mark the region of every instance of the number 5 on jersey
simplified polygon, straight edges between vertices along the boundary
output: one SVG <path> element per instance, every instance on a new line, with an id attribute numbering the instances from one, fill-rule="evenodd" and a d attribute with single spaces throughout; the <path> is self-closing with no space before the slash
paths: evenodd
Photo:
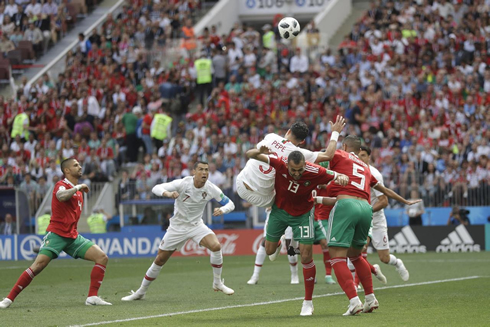
<path id="1" fill-rule="evenodd" d="M 295 182 L 290 180 L 289 183 L 288 190 L 294 193 L 297 193 L 298 189 L 300 185 L 299 184 Z"/>
<path id="2" fill-rule="evenodd" d="M 365 175 L 363 174 L 364 170 L 364 168 L 354 163 L 353 166 L 353 176 L 359 177 L 360 179 L 360 183 L 359 183 L 352 181 L 351 182 L 352 185 L 362 190 L 364 190 L 365 184 Z"/>

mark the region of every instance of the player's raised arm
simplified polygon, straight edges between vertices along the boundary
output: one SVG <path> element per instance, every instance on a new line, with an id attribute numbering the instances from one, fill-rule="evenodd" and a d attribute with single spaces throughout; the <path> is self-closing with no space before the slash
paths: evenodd
<path id="1" fill-rule="evenodd" d="M 181 180 L 176 180 L 169 183 L 164 183 L 153 186 L 152 193 L 158 196 L 166 197 L 174 199 L 177 199 L 179 196 L 178 190 L 181 183 Z"/>
<path id="2" fill-rule="evenodd" d="M 268 155 L 272 154 L 269 149 L 269 148 L 265 146 L 261 146 L 260 149 L 250 149 L 246 154 L 248 159 L 253 159 L 269 164 L 269 159 Z"/>
<path id="3" fill-rule="evenodd" d="M 335 123 L 329 122 L 332 127 L 332 134 L 329 143 L 325 152 L 318 152 L 317 158 L 315 162 L 317 163 L 325 161 L 331 161 L 335 154 L 337 147 L 337 143 L 340 133 L 346 125 L 345 119 L 344 117 L 337 115 Z"/>
<path id="4" fill-rule="evenodd" d="M 77 191 L 81 190 L 86 193 L 89 191 L 89 187 L 85 184 L 79 184 L 74 187 L 69 189 L 65 189 L 62 185 L 56 193 L 56 197 L 59 201 L 64 202 L 70 199 Z"/>
<path id="5" fill-rule="evenodd" d="M 389 188 L 385 187 L 379 183 L 374 186 L 374 188 L 389 197 L 405 204 L 406 205 L 412 205 L 422 201 L 423 200 L 419 199 L 411 201 L 405 199 Z"/>

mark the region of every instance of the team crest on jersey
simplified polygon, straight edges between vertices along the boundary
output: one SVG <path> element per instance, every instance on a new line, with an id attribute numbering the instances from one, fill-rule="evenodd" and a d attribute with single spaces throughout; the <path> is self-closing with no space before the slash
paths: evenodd
<path id="1" fill-rule="evenodd" d="M 304 184 L 305 187 L 307 187 L 312 183 L 310 181 L 306 181 Z"/>
<path id="2" fill-rule="evenodd" d="M 204 191 L 202 194 L 203 199 L 206 199 L 207 195 L 206 191 L 205 193 Z"/>

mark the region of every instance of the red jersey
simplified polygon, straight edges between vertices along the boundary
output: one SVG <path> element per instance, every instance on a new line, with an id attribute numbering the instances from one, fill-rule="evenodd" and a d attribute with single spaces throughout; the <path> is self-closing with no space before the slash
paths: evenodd
<path id="1" fill-rule="evenodd" d="M 55 185 L 52 196 L 52 205 L 51 203 L 52 213 L 50 223 L 47 229 L 48 232 L 52 232 L 62 237 L 74 239 L 78 236 L 77 225 L 80 218 L 83 205 L 83 195 L 81 191 L 77 191 L 72 197 L 71 199 L 63 202 L 57 199 L 56 194 L 59 190 L 64 190 L 74 188 L 73 184 L 65 178 L 65 179 L 58 182 Z"/>
<path id="2" fill-rule="evenodd" d="M 330 213 L 333 207 L 333 206 L 326 205 L 320 204 L 315 204 L 315 209 L 314 216 L 315 220 L 328 220 L 329 218 Z M 326 189 L 316 189 L 316 192 L 317 196 L 327 197 L 331 196 L 332 192 L 332 188 L 334 183 L 329 183 Z"/>
<path id="3" fill-rule="evenodd" d="M 276 169 L 275 184 L 276 195 L 275 200 L 275 205 L 289 214 L 293 216 L 299 216 L 304 214 L 311 210 L 314 205 L 314 201 L 312 195 L 312 191 L 316 189 L 317 185 L 326 184 L 335 179 L 336 173 L 320 166 L 306 162 L 305 171 L 299 180 L 296 180 L 290 176 L 288 169 L 286 165 L 288 159 L 284 157 L 277 158 L 273 157 L 269 157 L 269 165 Z"/>
<path id="4" fill-rule="evenodd" d="M 375 186 L 378 182 L 374 176 L 372 176 L 369 166 L 359 159 L 357 155 L 341 150 L 336 150 L 334 157 L 330 162 L 330 168 L 337 172 L 349 176 L 349 183 L 344 187 L 334 183 L 331 188 L 331 192 L 330 196 L 336 197 L 338 195 L 348 195 L 363 198 L 370 202 L 370 188 Z"/>

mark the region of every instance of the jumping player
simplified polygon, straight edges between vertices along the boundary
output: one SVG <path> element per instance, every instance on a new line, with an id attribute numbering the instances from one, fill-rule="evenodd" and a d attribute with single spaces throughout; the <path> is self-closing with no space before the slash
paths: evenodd
<path id="1" fill-rule="evenodd" d="M 267 254 L 271 255 L 279 251 L 279 241 L 288 226 L 292 226 L 294 239 L 300 243 L 300 252 L 304 278 L 305 290 L 305 297 L 300 315 L 305 316 L 312 315 L 314 310 L 312 300 L 316 270 L 312 257 L 312 246 L 315 239 L 326 238 L 315 234 L 317 224 L 313 218 L 312 209 L 314 205 L 312 192 L 319 184 L 327 184 L 333 180 L 343 185 L 347 185 L 348 179 L 345 175 L 336 173 L 314 164 L 307 163 L 303 154 L 299 151 L 292 151 L 288 157 L 275 158 L 266 146 L 261 146 L 260 149 L 252 149 L 247 152 L 247 157 L 268 164 L 276 170 L 275 181 L 275 191 L 277 192 L 267 227 L 265 247 Z"/>
<path id="2" fill-rule="evenodd" d="M 409 201 L 403 198 L 390 189 L 384 187 L 372 176 L 368 165 L 358 158 L 358 153 L 360 152 L 361 142 L 357 136 L 350 135 L 343 139 L 342 150 L 336 150 L 330 160 L 330 168 L 349 176 L 349 183 L 345 188 L 333 184 L 331 196 L 337 196 L 337 201 L 330 214 L 329 221 L 328 243 L 332 266 L 335 272 L 339 284 L 350 300 L 349 308 L 344 315 L 355 315 L 361 312 L 371 312 L 380 306 L 373 291 L 371 271 L 367 261 L 362 259 L 361 255 L 362 249 L 366 243 L 372 219 L 372 208 L 370 204 L 370 186 L 390 197 L 407 205 L 412 205 L 422 200 Z M 347 255 L 353 264 L 365 291 L 366 299 L 364 306 L 357 295 L 353 279 L 347 264 Z M 336 146 L 331 141 L 326 152 L 329 156 Z M 326 204 L 321 197 L 316 197 L 315 202 Z M 333 133 L 331 140 L 337 139 L 339 134 Z"/>
<path id="3" fill-rule="evenodd" d="M 122 301 L 130 301 L 143 299 L 152 281 L 157 278 L 163 266 L 175 251 L 180 249 L 190 238 L 198 244 L 207 248 L 210 252 L 210 262 L 213 269 L 213 289 L 229 295 L 234 294 L 234 290 L 224 285 L 224 281 L 221 279 L 223 258 L 221 249 L 221 245 L 214 232 L 203 223 L 202 216 L 206 205 L 210 200 L 214 199 L 223 207 L 214 209 L 213 216 L 219 216 L 231 212 L 235 207 L 234 203 L 214 184 L 208 180 L 209 172 L 209 166 L 207 162 L 197 161 L 193 168 L 194 175 L 154 186 L 152 192 L 156 195 L 175 199 L 174 214 L 170 221 L 170 225 L 160 244 L 158 253 L 153 263 L 147 271 L 143 279 L 140 288 L 135 292 L 131 290 L 131 295 L 122 298 Z"/>
<path id="4" fill-rule="evenodd" d="M 396 267 L 396 269 L 403 281 L 408 281 L 409 277 L 409 272 L 405 267 L 402 260 L 397 258 L 390 253 L 388 238 L 386 217 L 383 209 L 388 205 L 388 201 L 387 197 L 376 189 L 371 189 L 371 204 L 373 208 L 373 221 L 372 236 L 371 240 L 372 244 L 377 251 L 379 258 L 382 262 Z M 384 186 L 383 182 L 383 178 L 380 172 L 370 164 L 371 149 L 366 146 L 361 146 L 361 150 L 359 153 L 359 158 L 369 166 L 372 175 L 377 179 L 380 184 Z"/>
<path id="5" fill-rule="evenodd" d="M 23 272 L 7 297 L 0 304 L 0 308 L 8 308 L 16 298 L 47 265 L 63 251 L 75 259 L 79 258 L 95 262 L 90 276 L 91 280 L 88 296 L 85 302 L 86 305 L 110 305 L 112 304 L 101 299 L 98 295 L 99 288 L 103 280 L 108 260 L 107 255 L 95 244 L 78 233 L 77 228 L 83 205 L 83 195 L 82 191 L 87 193 L 89 189 L 86 184 L 78 184 L 78 180 L 82 175 L 82 167 L 76 159 L 71 158 L 64 160 L 61 164 L 61 170 L 66 178 L 55 184 L 51 203 L 52 215 L 50 222 L 46 230 L 48 232 L 44 238 L 39 253 L 34 262 L 28 269 Z"/>

